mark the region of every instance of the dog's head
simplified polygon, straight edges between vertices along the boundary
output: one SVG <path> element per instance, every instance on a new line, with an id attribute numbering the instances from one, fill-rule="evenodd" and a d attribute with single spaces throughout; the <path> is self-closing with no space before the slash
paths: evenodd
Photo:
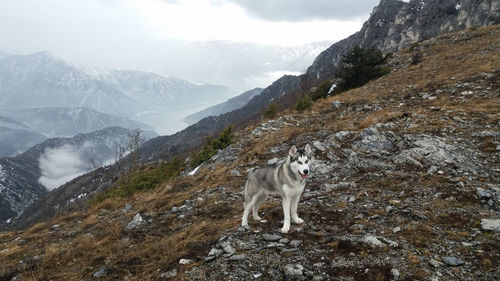
<path id="1" fill-rule="evenodd" d="M 293 172 L 303 179 L 306 179 L 309 174 L 310 170 L 309 166 L 311 161 L 311 148 L 309 144 L 305 145 L 304 149 L 299 149 L 293 144 L 289 151 L 290 161 L 290 167 Z"/>

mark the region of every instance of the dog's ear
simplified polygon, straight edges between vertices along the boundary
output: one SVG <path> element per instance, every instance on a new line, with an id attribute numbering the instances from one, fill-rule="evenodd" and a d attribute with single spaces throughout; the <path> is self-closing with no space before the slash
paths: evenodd
<path id="1" fill-rule="evenodd" d="M 312 151 L 312 150 L 309 144 L 306 144 L 305 149 L 305 151 L 308 156 L 311 155 Z"/>
<path id="2" fill-rule="evenodd" d="M 293 156 L 297 153 L 297 149 L 295 145 L 292 145 L 289 151 L 289 155 L 292 156 Z"/>

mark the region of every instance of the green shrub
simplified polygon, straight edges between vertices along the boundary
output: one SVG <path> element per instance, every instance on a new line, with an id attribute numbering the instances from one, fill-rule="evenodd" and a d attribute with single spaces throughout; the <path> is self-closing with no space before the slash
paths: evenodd
<path id="1" fill-rule="evenodd" d="M 312 105 L 313 102 L 309 96 L 305 96 L 297 101 L 296 105 L 294 107 L 295 110 L 299 111 L 303 111 L 309 109 Z"/>
<path id="2" fill-rule="evenodd" d="M 339 91 L 344 91 L 361 86 L 374 79 L 382 76 L 390 72 L 390 68 L 386 64 L 389 56 L 385 55 L 379 50 L 375 48 L 371 48 L 365 49 L 357 46 L 343 56 L 342 62 L 343 64 L 343 69 L 336 75 L 343 80 L 338 85 Z"/>
<path id="3" fill-rule="evenodd" d="M 231 125 L 224 129 L 219 135 L 216 139 L 211 136 L 206 137 L 206 143 L 197 154 L 191 155 L 190 167 L 194 168 L 200 165 L 204 162 L 209 159 L 216 154 L 219 149 L 223 149 L 230 145 L 233 141 L 234 137 L 233 132 L 233 126 Z"/>
<path id="4" fill-rule="evenodd" d="M 277 115 L 278 111 L 278 108 L 276 104 L 272 103 L 264 110 L 262 114 L 264 118 L 268 119 L 272 119 L 273 118 Z"/>
<path id="5" fill-rule="evenodd" d="M 313 101 L 315 101 L 321 98 L 325 98 L 329 96 L 332 93 L 329 93 L 330 89 L 332 88 L 333 82 L 329 81 L 324 81 L 326 82 L 321 83 L 314 91 L 310 93 L 310 96 Z"/>
<path id="6" fill-rule="evenodd" d="M 120 177 L 115 186 L 106 192 L 96 195 L 93 199 L 94 202 L 101 202 L 108 198 L 125 197 L 129 197 L 138 191 L 142 191 L 155 188 L 161 184 L 161 183 L 178 176 L 186 167 L 185 163 L 176 157 L 169 161 L 161 163 L 158 167 L 148 167 L 137 170 L 129 175 Z"/>

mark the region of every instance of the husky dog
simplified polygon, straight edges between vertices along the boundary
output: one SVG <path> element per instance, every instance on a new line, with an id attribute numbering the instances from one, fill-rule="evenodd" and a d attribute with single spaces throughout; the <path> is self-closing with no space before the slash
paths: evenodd
<path id="1" fill-rule="evenodd" d="M 297 149 L 294 144 L 290 149 L 285 163 L 270 165 L 252 171 L 248 174 L 248 178 L 245 185 L 245 194 L 244 211 L 242 219 L 242 227 L 248 226 L 248 216 L 251 208 L 254 220 L 261 220 L 258 214 L 259 207 L 266 198 L 268 194 L 277 194 L 281 196 L 284 215 L 284 223 L 281 232 L 286 234 L 290 228 L 290 217 L 295 224 L 301 224 L 305 221 L 298 217 L 297 212 L 298 203 L 305 186 L 305 182 L 310 170 L 309 167 L 311 160 L 311 147 L 307 143 L 304 149 Z"/>

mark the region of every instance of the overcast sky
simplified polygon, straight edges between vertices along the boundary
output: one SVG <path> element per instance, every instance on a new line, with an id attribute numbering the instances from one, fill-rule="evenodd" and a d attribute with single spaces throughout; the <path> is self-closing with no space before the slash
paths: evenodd
<path id="1" fill-rule="evenodd" d="M 0 49 L 13 53 L 24 54 L 45 50 L 63 58 L 80 63 L 103 66 L 141 69 L 140 61 L 154 60 L 154 54 L 166 47 L 171 40 L 222 40 L 241 41 L 268 44 L 291 45 L 327 40 L 334 41 L 342 39 L 359 30 L 378 0 L 206 0 L 0 0 Z"/>

